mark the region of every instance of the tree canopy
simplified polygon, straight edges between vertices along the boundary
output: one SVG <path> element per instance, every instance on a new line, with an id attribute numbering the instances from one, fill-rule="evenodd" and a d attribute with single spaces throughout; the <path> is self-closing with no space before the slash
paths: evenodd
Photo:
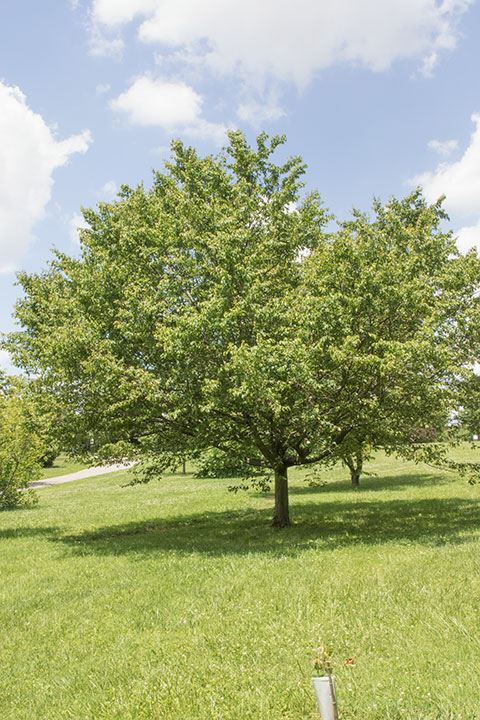
<path id="1" fill-rule="evenodd" d="M 440 203 L 428 205 L 418 190 L 404 199 L 374 204 L 373 218 L 357 212 L 336 231 L 327 231 L 329 217 L 317 194 L 304 194 L 302 182 L 305 166 L 297 156 L 277 165 L 272 158 L 284 138 L 260 135 L 252 148 L 240 132 L 231 132 L 227 149 L 217 157 L 202 157 L 178 141 L 172 144 L 172 158 L 163 171 L 155 173 L 151 188 L 123 186 L 117 200 L 83 212 L 89 227 L 81 231 L 81 257 L 73 258 L 57 252 L 44 273 L 19 276 L 25 292 L 15 311 L 23 329 L 10 336 L 9 347 L 19 364 L 36 375 L 60 411 L 64 444 L 73 449 L 89 438 L 109 458 L 138 454 L 157 471 L 193 451 L 215 447 L 243 458 L 252 466 L 273 472 L 275 480 L 275 525 L 289 524 L 287 468 L 332 460 L 357 438 L 391 447 L 405 443 L 408 428 L 445 423 L 456 402 L 455 385 L 475 356 L 480 264 L 475 252 L 459 257 L 451 233 L 442 231 L 444 216 Z"/>

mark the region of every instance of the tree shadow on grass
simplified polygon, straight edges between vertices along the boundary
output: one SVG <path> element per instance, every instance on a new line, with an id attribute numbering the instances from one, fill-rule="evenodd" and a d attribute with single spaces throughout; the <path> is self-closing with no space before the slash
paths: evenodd
<path id="1" fill-rule="evenodd" d="M 0 540 L 5 539 L 33 538 L 41 536 L 45 536 L 50 537 L 59 533 L 59 529 L 55 527 L 44 527 L 40 526 L 38 527 L 16 527 L 0 530 Z"/>
<path id="2" fill-rule="evenodd" d="M 360 488 L 352 488 L 351 481 L 347 479 L 340 481 L 326 482 L 317 486 L 311 486 L 305 483 L 303 486 L 295 485 L 290 488 L 290 495 L 297 495 L 317 493 L 318 494 L 351 491 L 355 493 L 382 491 L 388 490 L 389 492 L 401 491 L 409 487 L 431 487 L 450 483 L 454 479 L 454 475 L 450 478 L 443 475 L 434 475 L 430 473 L 397 475 L 368 476 L 360 478 Z"/>
<path id="3" fill-rule="evenodd" d="M 390 500 L 382 502 L 358 499 L 346 502 L 310 503 L 291 507 L 295 525 L 280 531 L 272 529 L 269 525 L 270 510 L 204 513 L 170 518 L 155 518 L 145 521 L 103 527 L 94 532 L 55 538 L 51 540 L 65 543 L 71 552 L 83 555 L 105 555 L 178 553 L 183 554 L 200 553 L 216 556 L 232 554 L 241 555 L 260 553 L 276 556 L 294 556 L 308 548 L 331 549 L 360 544 L 374 545 L 397 542 L 431 545 L 455 544 L 472 541 L 480 528 L 480 502 L 461 499 Z"/>

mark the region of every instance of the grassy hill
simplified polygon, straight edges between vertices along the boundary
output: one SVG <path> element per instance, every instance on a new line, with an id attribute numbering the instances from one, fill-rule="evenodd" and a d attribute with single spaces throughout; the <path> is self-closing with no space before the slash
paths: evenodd
<path id="1" fill-rule="evenodd" d="M 39 507 L 0 514 L 0 701 L 2 720 L 144 720 L 301 720 L 317 718 L 310 678 L 314 647 L 322 642 L 333 647 L 341 720 L 478 720 L 480 716 L 480 488 L 430 469 L 380 457 L 367 468 L 378 475 L 364 479 L 361 491 L 351 491 L 341 468 L 325 474 L 326 485 L 313 489 L 305 485 L 303 472 L 292 473 L 291 504 L 295 526 L 279 532 L 269 528 L 273 497 L 249 492 L 227 493 L 231 480 L 204 480 L 172 475 L 150 485 L 125 488 L 126 472 L 39 490 Z"/>

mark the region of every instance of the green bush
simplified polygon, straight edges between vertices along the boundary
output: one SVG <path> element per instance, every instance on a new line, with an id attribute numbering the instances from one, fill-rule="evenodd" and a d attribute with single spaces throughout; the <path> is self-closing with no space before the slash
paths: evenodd
<path id="1" fill-rule="evenodd" d="M 26 398 L 15 388 L 0 391 L 0 509 L 11 509 L 16 507 L 35 504 L 37 500 L 36 492 L 28 488 L 30 482 L 38 478 L 40 474 L 40 466 L 38 459 L 41 453 L 41 441 L 36 431 L 35 426 L 32 407 Z"/>
<path id="2" fill-rule="evenodd" d="M 58 455 L 57 449 L 51 449 L 49 448 L 44 451 L 40 457 L 39 460 L 41 467 L 45 468 L 49 468 L 53 466 L 55 460 Z"/>

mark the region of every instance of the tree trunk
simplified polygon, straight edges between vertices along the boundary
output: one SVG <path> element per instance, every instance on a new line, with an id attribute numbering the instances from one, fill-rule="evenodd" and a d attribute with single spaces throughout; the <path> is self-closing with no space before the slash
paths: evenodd
<path id="1" fill-rule="evenodd" d="M 350 471 L 351 483 L 353 488 L 357 489 L 360 485 L 360 479 L 363 469 L 363 454 L 361 449 L 355 453 L 355 457 L 351 456 L 347 456 L 345 459 L 345 463 L 348 467 Z"/>
<path id="2" fill-rule="evenodd" d="M 186 461 L 184 458 L 182 461 L 182 475 L 186 475 Z"/>
<path id="3" fill-rule="evenodd" d="M 290 524 L 289 511 L 288 482 L 288 467 L 282 464 L 275 468 L 275 511 L 273 519 L 273 526 L 280 528 L 286 527 Z"/>
<path id="4" fill-rule="evenodd" d="M 359 487 L 360 483 L 360 473 L 356 470 L 358 469 L 350 468 L 351 481 L 352 487 L 357 488 Z"/>

